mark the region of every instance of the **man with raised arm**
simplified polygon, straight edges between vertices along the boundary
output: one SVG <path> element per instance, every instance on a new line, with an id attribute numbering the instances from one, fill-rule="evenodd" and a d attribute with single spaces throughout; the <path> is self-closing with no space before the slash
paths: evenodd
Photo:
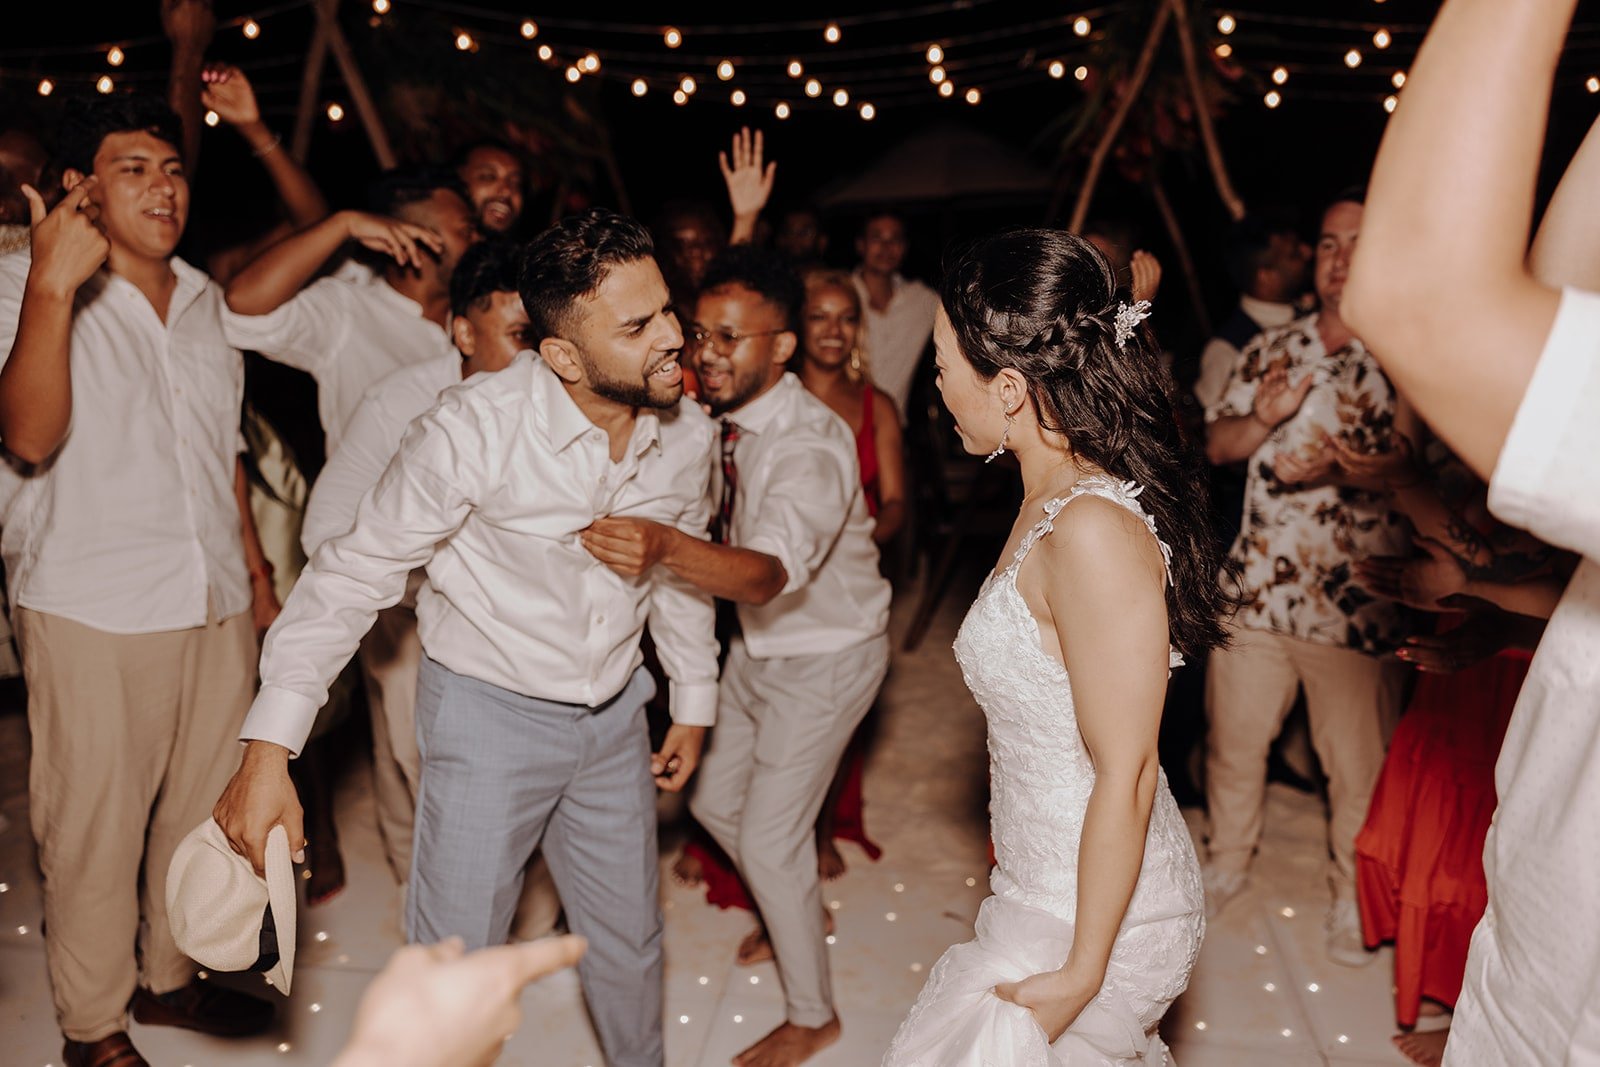
<path id="1" fill-rule="evenodd" d="M 682 393 L 679 355 L 683 342 L 647 231 L 632 219 L 595 209 L 562 221 L 529 244 L 519 283 L 538 351 L 522 353 L 507 369 L 453 386 L 411 426 L 397 454 L 359 507 L 353 528 L 317 550 L 268 636 L 261 662 L 262 689 L 240 734 L 247 744 L 242 766 L 217 803 L 214 814 L 236 849 L 260 868 L 267 831 L 282 823 L 296 848 L 304 843 L 302 814 L 287 771 L 334 679 L 380 611 L 400 601 L 413 568 L 427 568 L 417 607 L 423 654 L 415 703 L 421 770 L 406 917 L 408 939 L 425 943 L 459 935 L 469 948 L 505 941 L 528 857 L 542 846 L 574 932 L 589 939 L 579 973 L 607 1061 L 615 1067 L 658 1067 L 662 1062 L 661 941 L 654 786 L 679 791 L 691 777 L 716 710 L 716 649 L 711 599 L 669 575 L 623 578 L 583 551 L 579 534 L 604 515 L 648 519 L 700 538 L 707 525 L 712 424 Z M 643 708 L 654 689 L 638 646 L 647 618 L 671 686 L 673 726 L 652 756 Z"/>
<path id="2" fill-rule="evenodd" d="M 1348 313 L 1398 387 L 1453 450 L 1490 482 L 1489 505 L 1497 517 L 1584 557 L 1552 615 L 1517 702 L 1495 771 L 1499 805 L 1484 848 L 1488 907 L 1474 934 L 1444 1060 L 1449 1066 L 1600 1063 L 1600 913 L 1591 902 L 1600 878 L 1600 670 L 1600 473 L 1600 216 L 1593 207 L 1600 184 L 1600 133 L 1592 129 L 1553 198 L 1529 258 L 1525 258 L 1552 83 L 1576 0 L 1505 5 L 1494 0 L 1448 0 L 1430 32 L 1381 146 L 1372 181 L 1368 225 L 1349 280 Z"/>

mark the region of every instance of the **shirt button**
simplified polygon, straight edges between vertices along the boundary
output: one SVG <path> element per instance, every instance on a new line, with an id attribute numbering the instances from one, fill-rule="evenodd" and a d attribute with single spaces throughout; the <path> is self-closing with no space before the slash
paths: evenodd
<path id="1" fill-rule="evenodd" d="M 603 615 L 597 615 L 595 621 L 597 625 L 603 625 L 606 621 L 606 617 Z"/>

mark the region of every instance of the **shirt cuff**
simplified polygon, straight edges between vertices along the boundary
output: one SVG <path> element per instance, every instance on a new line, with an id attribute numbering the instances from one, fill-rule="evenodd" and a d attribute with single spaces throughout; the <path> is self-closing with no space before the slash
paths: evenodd
<path id="1" fill-rule="evenodd" d="M 317 705 L 311 700 L 290 690 L 274 686 L 262 686 L 238 735 L 241 741 L 259 740 L 277 744 L 289 750 L 292 757 L 298 757 L 309 736 L 318 711 Z"/>
<path id="2" fill-rule="evenodd" d="M 718 704 L 718 686 L 716 682 L 679 682 L 669 679 L 668 685 L 670 716 L 675 725 L 712 727 L 716 724 Z"/>

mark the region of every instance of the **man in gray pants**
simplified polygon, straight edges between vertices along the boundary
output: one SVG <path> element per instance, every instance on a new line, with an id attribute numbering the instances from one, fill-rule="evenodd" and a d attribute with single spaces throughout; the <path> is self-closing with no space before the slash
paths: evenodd
<path id="1" fill-rule="evenodd" d="M 841 1027 L 833 1004 L 815 846 L 815 821 L 847 742 L 874 699 L 887 669 L 889 588 L 878 571 L 878 555 L 861 487 L 855 441 L 847 425 L 784 369 L 796 349 L 802 288 L 786 262 L 769 253 L 737 246 L 709 266 L 689 332 L 705 399 L 722 424 L 714 527 L 719 544 L 707 544 L 660 524 L 619 518 L 598 521 L 583 537 L 591 552 L 626 576 L 668 572 L 736 605 L 740 632 L 730 644 L 721 682 L 718 723 L 690 809 L 736 864 L 760 911 L 785 991 L 787 1021 L 734 1060 L 735 1064 L 795 1065 L 836 1041 Z"/>
<path id="2" fill-rule="evenodd" d="M 412 568 L 427 567 L 417 609 L 423 653 L 416 707 L 421 772 L 407 910 L 408 937 L 424 943 L 459 935 L 469 949 L 505 941 L 528 858 L 541 843 L 573 930 L 589 939 L 579 974 L 607 1061 L 614 1067 L 659 1067 L 663 1060 L 660 919 L 653 785 L 675 792 L 687 784 L 716 711 L 716 647 L 710 598 L 666 572 L 647 580 L 620 577 L 582 549 L 579 534 L 602 515 L 629 516 L 663 523 L 691 539 L 705 535 L 712 424 L 683 394 L 679 356 L 683 340 L 646 231 L 631 219 L 598 210 L 564 220 L 530 243 L 519 282 L 538 352 L 522 352 L 505 370 L 451 387 L 413 424 L 384 475 L 362 500 L 352 530 L 325 543 L 305 569 L 264 646 L 261 691 L 240 734 L 249 746 L 214 813 L 235 848 L 260 868 L 265 834 L 280 822 L 297 848 L 304 847 L 302 813 L 286 771 L 332 681 L 380 610 L 399 601 Z M 651 754 L 642 706 L 655 691 L 638 647 L 648 617 L 671 687 L 673 724 L 659 752 Z"/>

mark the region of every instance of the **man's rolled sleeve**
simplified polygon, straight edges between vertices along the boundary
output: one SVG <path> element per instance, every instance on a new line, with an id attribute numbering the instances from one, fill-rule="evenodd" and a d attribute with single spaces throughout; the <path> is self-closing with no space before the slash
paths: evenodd
<path id="1" fill-rule="evenodd" d="M 707 594 L 660 566 L 652 574 L 648 617 L 650 630 L 663 670 L 668 677 L 669 711 L 674 724 L 713 727 L 717 718 L 718 669 L 718 647 L 715 631 L 715 606 Z M 701 540 L 706 539 L 711 510 L 709 483 L 711 471 L 708 433 L 704 458 L 684 468 L 686 505 L 673 525 L 686 534 Z"/>
<path id="2" fill-rule="evenodd" d="M 780 595 L 790 594 L 809 585 L 826 560 L 847 521 L 855 493 L 860 489 L 855 454 L 844 454 L 830 443 L 820 444 L 814 441 L 775 457 L 767 482 L 767 491 L 754 508 L 752 518 L 739 523 L 740 547 L 777 557 L 788 576 Z"/>

